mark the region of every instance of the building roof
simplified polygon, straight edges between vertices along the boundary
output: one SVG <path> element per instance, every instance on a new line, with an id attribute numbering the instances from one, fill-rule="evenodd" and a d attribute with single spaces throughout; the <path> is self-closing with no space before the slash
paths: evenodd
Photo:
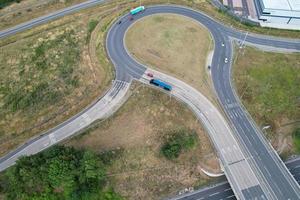
<path id="1" fill-rule="evenodd" d="M 279 9 L 290 10 L 290 8 L 289 4 L 287 0 L 262 0 L 263 5 L 265 9 Z"/>
<path id="2" fill-rule="evenodd" d="M 264 9 L 279 10 L 287 10 L 296 11 L 300 11 L 300 0 L 261 0 L 262 4 L 263 2 Z"/>
<path id="3" fill-rule="evenodd" d="M 261 16 L 270 16 L 288 18 L 295 18 L 300 19 L 300 0 L 256 0 L 255 2 L 257 3 L 257 7 L 259 18 L 261 18 Z"/>
<path id="4" fill-rule="evenodd" d="M 295 10 L 300 11 L 300 0 L 289 0 L 292 10 Z"/>

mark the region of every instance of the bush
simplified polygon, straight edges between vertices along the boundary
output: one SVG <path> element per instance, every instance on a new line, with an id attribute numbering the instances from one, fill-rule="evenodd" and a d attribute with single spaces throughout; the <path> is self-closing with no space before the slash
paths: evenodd
<path id="1" fill-rule="evenodd" d="M 178 143 L 173 141 L 169 142 L 166 142 L 168 143 L 164 144 L 161 150 L 163 155 L 168 159 L 172 160 L 173 159 L 178 158 L 182 150 L 182 146 Z"/>
<path id="2" fill-rule="evenodd" d="M 106 165 L 111 165 L 115 159 L 120 158 L 123 152 L 123 149 L 116 149 L 114 150 L 110 150 L 101 152 L 100 155 L 100 160 Z"/>
<path id="3" fill-rule="evenodd" d="M 98 21 L 94 20 L 90 20 L 92 21 L 89 21 L 88 25 L 88 29 L 86 39 L 86 43 L 90 40 L 91 34 L 97 25 L 98 23 Z"/>
<path id="4" fill-rule="evenodd" d="M 98 23 L 99 22 L 95 20 L 91 20 L 88 25 L 88 33 L 90 33 L 94 30 Z"/>
<path id="5" fill-rule="evenodd" d="M 0 0 L 0 9 L 5 7 L 6 6 L 10 5 L 12 3 L 17 2 L 15 3 L 19 3 L 22 1 L 20 0 Z"/>
<path id="6" fill-rule="evenodd" d="M 195 131 L 190 131 L 182 129 L 170 133 L 166 139 L 165 143 L 162 146 L 160 151 L 167 159 L 172 160 L 173 160 L 179 157 L 180 153 L 183 151 L 189 150 L 195 147 L 198 141 L 198 137 Z"/>

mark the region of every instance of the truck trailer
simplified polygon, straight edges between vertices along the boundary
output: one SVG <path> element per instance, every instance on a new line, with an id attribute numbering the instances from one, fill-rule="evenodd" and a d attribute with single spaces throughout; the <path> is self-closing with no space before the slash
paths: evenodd
<path id="1" fill-rule="evenodd" d="M 144 6 L 140 6 L 135 8 L 131 10 L 130 9 L 130 14 L 133 15 L 134 15 L 146 9 L 145 8 Z"/>
<path id="2" fill-rule="evenodd" d="M 160 87 L 168 91 L 171 91 L 172 90 L 172 86 L 158 79 L 151 79 L 150 82 L 150 84 L 152 84 L 156 86 Z"/>

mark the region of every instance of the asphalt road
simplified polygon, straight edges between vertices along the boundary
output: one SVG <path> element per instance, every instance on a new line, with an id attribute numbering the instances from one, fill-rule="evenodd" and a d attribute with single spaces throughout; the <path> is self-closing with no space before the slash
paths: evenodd
<path id="1" fill-rule="evenodd" d="M 223 182 L 218 184 L 214 186 L 205 188 L 195 191 L 191 193 L 187 193 L 180 196 L 178 196 L 174 198 L 171 199 L 174 200 L 225 200 L 223 199 L 230 200 L 236 200 L 236 198 L 231 188 L 229 183 L 226 181 Z M 287 167 L 298 183 L 300 183 L 300 158 L 299 158 L 292 160 L 285 163 Z"/>
<path id="2" fill-rule="evenodd" d="M 242 155 L 237 153 L 234 155 L 241 159 L 230 162 L 222 157 L 229 152 L 214 143 L 220 157 L 228 179 L 236 195 L 241 199 L 299 199 L 300 192 L 299 185 L 288 171 L 275 151 L 263 136 L 259 128 L 257 128 L 253 121 L 241 105 L 232 87 L 230 75 L 231 62 L 224 63 L 225 57 L 232 61 L 232 40 L 240 40 L 254 45 L 265 46 L 270 46 L 274 48 L 286 49 L 294 51 L 300 50 L 300 43 L 296 40 L 287 40 L 244 33 L 242 33 L 218 23 L 205 15 L 183 7 L 167 6 L 149 7 L 142 13 L 135 16 L 135 21 L 145 16 L 160 13 L 171 13 L 180 14 L 195 19 L 207 27 L 210 31 L 214 39 L 216 45 L 211 68 L 213 83 L 219 99 L 232 125 L 235 137 L 239 142 L 239 147 L 242 148 Z M 124 30 L 134 22 L 128 22 L 128 16 L 123 16 L 121 25 L 116 25 L 112 27 L 113 44 L 107 45 L 108 50 L 112 45 L 111 51 L 115 51 L 116 55 L 111 55 L 114 61 L 119 60 L 123 70 L 129 71 L 136 79 L 144 70 L 143 66 L 135 62 L 126 51 L 124 44 L 119 40 L 124 38 Z M 246 171 L 252 171 L 250 179 Z M 247 168 L 247 164 L 243 163 L 248 163 L 251 169 Z M 109 35 L 108 41 L 112 40 Z M 221 43 L 226 44 L 223 48 Z M 249 180 L 254 180 L 250 184 Z"/>
<path id="3" fill-rule="evenodd" d="M 238 146 L 233 145 L 236 150 L 231 154 L 243 158 L 235 162 L 227 163 L 230 158 L 226 153 L 226 149 L 219 149 L 219 156 L 223 159 L 223 163 L 227 177 L 236 195 L 241 199 L 300 199 L 300 191 L 299 186 L 282 162 L 276 153 L 262 135 L 260 129 L 256 127 L 251 118 L 243 108 L 240 103 L 231 85 L 230 73 L 231 63 L 224 64 L 225 57 L 232 61 L 232 40 L 241 40 L 253 45 L 266 46 L 283 50 L 294 51 L 300 51 L 300 40 L 289 40 L 281 38 L 272 38 L 258 35 L 243 33 L 225 26 L 217 22 L 205 15 L 187 8 L 172 6 L 158 6 L 149 8 L 144 12 L 135 16 L 135 20 L 144 16 L 159 13 L 174 13 L 184 15 L 200 22 L 209 29 L 215 41 L 215 50 L 211 67 L 213 83 L 219 99 L 231 123 L 234 136 L 230 141 L 234 142 L 238 141 Z M 133 60 L 127 52 L 123 43 L 115 41 L 124 38 L 124 31 L 114 31 L 114 27 L 122 27 L 118 30 L 126 30 L 131 23 L 127 15 L 122 17 L 122 23 L 119 25 L 115 24 L 111 29 L 107 38 L 107 42 L 108 52 L 113 62 L 116 69 L 116 81 L 118 82 L 130 84 L 132 78 L 143 80 L 143 75 L 147 68 Z M 54 135 L 50 132 L 46 135 L 51 142 L 46 143 L 42 140 L 36 140 L 25 145 L 14 152 L 0 159 L 0 169 L 4 169 L 12 164 L 21 155 L 26 155 L 38 152 L 49 146 L 70 136 L 88 125 L 100 116 L 86 116 L 83 111 L 78 117 L 78 121 L 72 124 L 73 120 L 70 120 L 62 124 L 59 128 L 54 130 L 61 130 L 59 135 Z M 8 30 L 0 32 L 0 39 L 7 36 L 53 19 L 87 7 L 103 1 L 89 1 L 90 4 L 83 4 L 48 15 Z M 170 78 L 170 81 L 175 81 L 175 87 L 178 82 L 178 89 L 174 95 L 189 103 L 201 119 L 201 115 L 207 115 L 200 120 L 205 121 L 205 117 L 210 115 L 203 110 L 196 97 L 203 98 L 195 90 L 189 95 L 191 88 Z M 124 97 L 124 92 L 121 96 L 117 91 L 113 97 Z M 228 143 L 220 143 L 214 145 L 218 148 Z M 101 109 L 96 110 L 99 112 L 107 112 L 102 105 Z M 210 127 L 206 124 L 211 134 L 215 127 Z M 243 179 L 250 180 L 252 187 L 248 187 L 248 183 Z M 238 167 L 239 164 L 250 168 L 245 171 L 244 167 Z M 117 47 L 109 49 L 109 46 Z M 181 84 L 186 88 L 180 88 Z M 221 130 L 222 126 L 216 126 Z M 225 47 L 220 46 L 224 43 Z M 252 175 L 248 178 L 246 175 Z M 119 102 L 121 98 L 117 98 Z"/>
<path id="4" fill-rule="evenodd" d="M 70 7 L 60 10 L 57 11 L 44 16 L 42 16 L 24 23 L 22 23 L 18 25 L 11 28 L 5 29 L 7 30 L 0 31 L 0 39 L 17 33 L 31 28 L 48 22 L 64 16 L 78 11 L 84 9 L 101 4 L 108 1 L 109 0 L 89 0 L 82 3 L 74 5 Z"/>
<path id="5" fill-rule="evenodd" d="M 56 127 L 42 134 L 37 137 L 30 140 L 5 156 L 0 158 L 0 172 L 6 169 L 15 163 L 15 162 L 19 157 L 27 155 L 35 154 L 74 135 L 90 125 L 97 120 L 105 119 L 114 113 L 124 102 L 127 93 L 129 89 L 130 84 L 128 82 L 116 80 L 113 84 L 111 88 L 104 95 L 82 111 L 68 120 L 64 122 Z"/>
<path id="6" fill-rule="evenodd" d="M 190 11 L 186 9 L 177 7 L 153 7 L 149 8 L 141 14 L 135 16 L 135 20 L 130 22 L 128 14 L 117 20 L 122 22 L 121 24 L 115 23 L 108 32 L 106 47 L 110 57 L 113 62 L 117 72 L 117 78 L 126 82 L 126 74 L 149 85 L 149 81 L 144 75 L 146 70 L 154 74 L 154 77 L 159 78 L 167 82 L 173 86 L 173 90 L 169 93 L 182 101 L 190 107 L 198 118 L 204 125 L 213 143 L 217 150 L 223 165 L 229 181 L 234 184 L 237 192 L 241 193 L 240 188 L 245 189 L 255 186 L 259 186 L 259 182 L 250 166 L 244 154 L 226 121 L 220 113 L 206 98 L 193 88 L 179 80 L 156 71 L 147 68 L 133 59 L 127 51 L 124 42 L 124 37 L 129 27 L 140 18 L 145 16 L 168 11 L 173 13 L 182 14 L 180 11 Z"/>

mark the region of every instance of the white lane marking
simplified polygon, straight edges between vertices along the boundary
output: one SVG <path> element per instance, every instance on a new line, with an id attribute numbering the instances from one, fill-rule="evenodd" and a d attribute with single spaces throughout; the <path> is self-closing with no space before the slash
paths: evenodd
<path id="1" fill-rule="evenodd" d="M 266 167 L 264 166 L 265 169 L 269 176 L 272 177 L 270 173 Z"/>
<path id="2" fill-rule="evenodd" d="M 213 196 L 219 194 L 221 192 L 218 192 L 214 193 L 209 195 L 209 196 Z"/>
<path id="3" fill-rule="evenodd" d="M 224 155 L 226 152 L 224 148 L 222 148 L 221 151 Z"/>
<path id="4" fill-rule="evenodd" d="M 234 197 L 234 195 L 233 195 L 226 197 L 226 199 L 228 199 Z"/>
<path id="5" fill-rule="evenodd" d="M 236 117 L 238 117 L 238 114 L 235 112 L 233 112 Z"/>

